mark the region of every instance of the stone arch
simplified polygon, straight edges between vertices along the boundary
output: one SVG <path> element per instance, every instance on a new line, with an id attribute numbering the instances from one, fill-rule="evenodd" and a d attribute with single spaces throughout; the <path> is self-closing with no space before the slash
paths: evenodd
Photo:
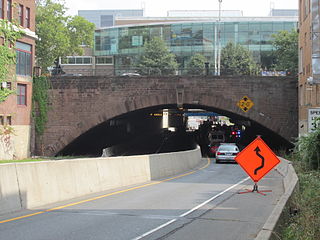
<path id="1" fill-rule="evenodd" d="M 232 77 L 201 77 L 197 78 L 193 77 L 153 77 L 132 79 L 116 78 L 83 77 L 77 78 L 67 79 L 53 79 L 52 100 L 53 109 L 49 113 L 49 121 L 44 137 L 45 155 L 54 155 L 79 136 L 93 127 L 122 114 L 154 106 L 183 104 L 195 106 L 205 106 L 212 109 L 216 109 L 252 120 L 271 130 L 289 141 L 295 136 L 296 129 L 292 130 L 297 121 L 296 105 L 296 86 L 292 79 L 287 79 Z M 236 104 L 244 95 L 254 96 L 255 106 L 246 113 L 241 110 Z M 271 105 L 267 102 L 270 95 L 277 104 Z M 89 112 L 85 114 L 80 111 Z M 58 124 L 63 125 L 57 128 Z M 178 93 L 183 93 L 179 97 Z"/>

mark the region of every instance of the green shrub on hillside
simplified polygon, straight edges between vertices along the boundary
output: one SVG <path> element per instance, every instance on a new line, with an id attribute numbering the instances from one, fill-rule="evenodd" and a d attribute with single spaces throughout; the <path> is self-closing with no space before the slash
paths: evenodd
<path id="1" fill-rule="evenodd" d="M 300 137 L 296 145 L 296 147 L 295 152 L 296 152 L 298 156 L 298 160 L 300 160 L 303 164 L 303 166 L 307 169 L 312 169 L 319 170 L 320 168 L 320 120 L 319 118 L 315 120 L 314 124 L 315 128 L 314 131 L 305 136 Z"/>

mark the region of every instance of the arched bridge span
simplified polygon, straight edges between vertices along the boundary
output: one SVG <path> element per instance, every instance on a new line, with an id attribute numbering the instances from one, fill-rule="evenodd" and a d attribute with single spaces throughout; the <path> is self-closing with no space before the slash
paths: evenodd
<path id="1" fill-rule="evenodd" d="M 50 92 L 50 110 L 48 114 L 48 122 L 42 138 L 42 144 L 37 144 L 37 151 L 48 156 L 55 155 L 75 139 L 92 128 L 115 117 L 129 112 L 161 105 L 168 105 L 201 107 L 205 106 L 210 109 L 220 109 L 231 114 L 255 121 L 288 141 L 292 141 L 297 135 L 297 79 L 288 77 L 263 77 L 243 76 L 239 77 L 233 76 L 228 77 L 216 76 L 188 76 L 146 77 L 86 77 L 69 77 L 56 77 L 51 79 L 52 88 Z M 248 96 L 254 104 L 251 109 L 245 112 L 236 105 L 244 96 Z"/>

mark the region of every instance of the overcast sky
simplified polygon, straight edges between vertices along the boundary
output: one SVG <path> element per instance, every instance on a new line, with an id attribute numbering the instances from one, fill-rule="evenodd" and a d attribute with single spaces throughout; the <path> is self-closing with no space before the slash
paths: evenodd
<path id="1" fill-rule="evenodd" d="M 69 8 L 68 15 L 77 15 L 78 10 L 115 9 L 145 9 L 145 16 L 159 16 L 166 17 L 168 10 L 218 10 L 219 7 L 218 0 L 65 0 L 67 8 Z M 298 9 L 298 0 L 222 0 L 222 10 L 242 10 L 244 16 L 266 16 L 270 13 L 270 8 L 285 9 Z"/>

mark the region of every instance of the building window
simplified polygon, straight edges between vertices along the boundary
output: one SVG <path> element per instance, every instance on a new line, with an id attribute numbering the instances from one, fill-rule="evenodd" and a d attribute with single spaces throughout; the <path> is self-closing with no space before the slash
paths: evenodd
<path id="1" fill-rule="evenodd" d="M 90 56 L 68 56 L 60 59 L 62 65 L 91 65 L 92 63 L 92 57 Z"/>
<path id="2" fill-rule="evenodd" d="M 0 18 L 4 19 L 2 18 L 4 18 L 3 13 L 3 0 L 0 0 Z"/>
<path id="3" fill-rule="evenodd" d="M 303 48 L 300 48 L 299 57 L 299 73 L 302 73 L 303 69 L 303 60 L 302 62 L 303 58 Z"/>
<path id="4" fill-rule="evenodd" d="M 30 28 L 30 8 L 27 7 L 26 9 L 25 22 L 25 26 L 26 28 Z"/>
<path id="5" fill-rule="evenodd" d="M 0 125 L 4 125 L 4 116 L 2 115 L 0 115 Z"/>
<path id="6" fill-rule="evenodd" d="M 12 19 L 12 0 L 7 0 L 7 18 L 10 22 Z"/>
<path id="7" fill-rule="evenodd" d="M 7 116 L 6 119 L 6 125 L 12 125 L 12 117 L 11 116 Z"/>
<path id="8" fill-rule="evenodd" d="M 310 4 L 310 0 L 305 0 L 304 3 L 304 19 L 307 18 L 308 14 L 309 16 L 310 6 L 309 8 Z"/>
<path id="9" fill-rule="evenodd" d="M 99 65 L 113 65 L 113 57 L 104 56 L 102 57 L 96 57 L 96 64 Z"/>
<path id="10" fill-rule="evenodd" d="M 19 4 L 18 10 L 19 20 L 18 18 L 20 26 L 23 26 L 24 17 L 23 14 L 23 5 Z"/>
<path id="11" fill-rule="evenodd" d="M 17 42 L 16 45 L 16 74 L 18 75 L 31 76 L 32 68 L 31 64 L 32 62 L 32 55 L 31 51 L 32 47 L 31 45 L 19 42 Z"/>
<path id="12" fill-rule="evenodd" d="M 17 101 L 18 105 L 27 105 L 26 98 L 28 97 L 26 96 L 27 90 L 27 85 L 25 84 L 18 84 L 17 87 Z"/>

